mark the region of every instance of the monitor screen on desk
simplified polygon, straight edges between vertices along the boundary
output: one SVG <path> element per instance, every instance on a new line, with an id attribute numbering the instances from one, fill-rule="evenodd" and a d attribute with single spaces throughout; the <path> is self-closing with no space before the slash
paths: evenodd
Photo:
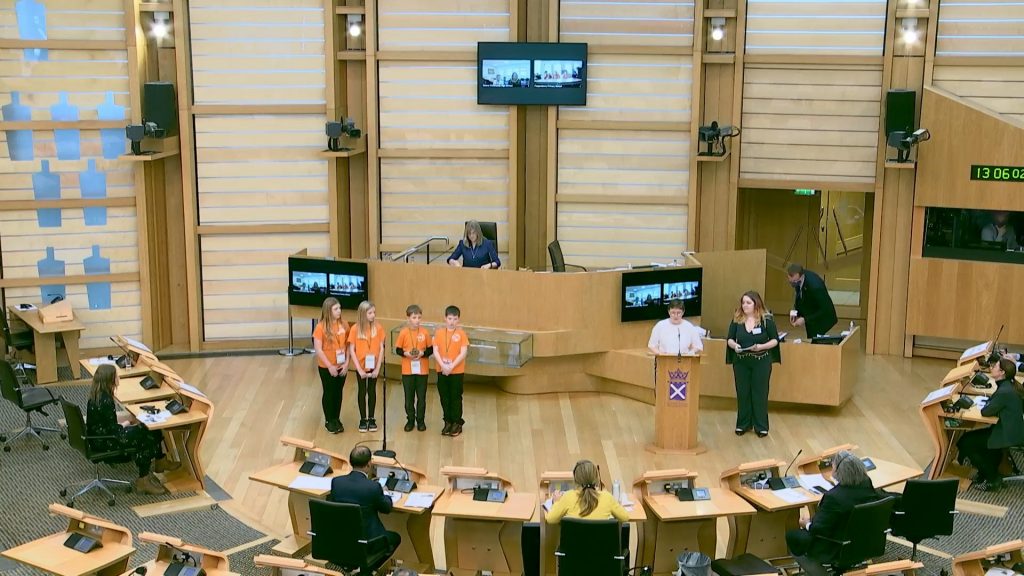
<path id="1" fill-rule="evenodd" d="M 620 318 L 622 322 L 639 321 L 667 318 L 667 304 L 673 300 L 681 300 L 684 306 L 684 317 L 701 316 L 702 268 L 686 268 L 670 267 L 661 269 L 638 272 L 622 273 L 622 305 Z"/>
<path id="2" fill-rule="evenodd" d="M 363 301 L 368 299 L 368 265 L 364 262 L 359 262 L 312 258 L 290 257 L 288 261 L 289 275 L 289 305 L 320 307 L 327 297 L 336 297 L 344 309 L 354 309 Z"/>

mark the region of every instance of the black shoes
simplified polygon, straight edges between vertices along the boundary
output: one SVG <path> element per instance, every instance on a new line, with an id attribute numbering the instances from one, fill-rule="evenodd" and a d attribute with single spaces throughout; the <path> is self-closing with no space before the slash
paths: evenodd
<path id="1" fill-rule="evenodd" d="M 338 420 L 334 420 L 327 423 L 325 427 L 329 433 L 333 434 L 337 434 L 343 432 L 344 430 L 343 424 Z"/>
<path id="2" fill-rule="evenodd" d="M 445 424 L 442 430 L 441 434 L 444 436 L 449 436 L 451 433 L 452 429 L 454 426 L 454 424 L 450 422 L 445 422 Z"/>
<path id="3" fill-rule="evenodd" d="M 750 429 L 735 428 L 735 434 L 738 436 L 743 436 L 746 432 L 750 431 Z"/>
<path id="4" fill-rule="evenodd" d="M 370 432 L 374 432 L 378 430 L 378 427 L 375 419 L 373 418 L 369 418 L 367 422 L 368 424 L 368 431 Z"/>
<path id="5" fill-rule="evenodd" d="M 993 481 L 992 480 L 976 482 L 971 485 L 972 488 L 980 491 L 993 493 L 1001 490 L 1004 486 L 1004 482 L 1001 479 Z"/>
<path id="6" fill-rule="evenodd" d="M 452 425 L 451 429 L 448 435 L 452 437 L 456 437 L 461 435 L 463 426 L 457 423 Z"/>
<path id="7" fill-rule="evenodd" d="M 404 427 L 404 432 L 409 432 L 413 430 L 415 426 L 414 422 L 410 420 L 408 421 L 407 421 Z"/>
<path id="8" fill-rule="evenodd" d="M 366 419 L 361 419 L 358 428 L 360 433 L 364 433 L 368 431 L 368 420 Z"/>
<path id="9" fill-rule="evenodd" d="M 417 430 L 423 432 L 421 431 L 426 431 L 427 428 L 424 421 L 419 421 L 417 424 Z"/>
<path id="10" fill-rule="evenodd" d="M 768 436 L 769 432 L 766 430 L 760 430 L 756 432 L 758 438 L 764 438 Z"/>

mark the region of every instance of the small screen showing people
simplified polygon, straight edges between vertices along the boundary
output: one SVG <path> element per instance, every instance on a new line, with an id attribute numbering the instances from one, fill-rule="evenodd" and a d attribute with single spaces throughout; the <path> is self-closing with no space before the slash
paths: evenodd
<path id="1" fill-rule="evenodd" d="M 699 283 L 696 281 L 689 281 L 687 282 L 667 283 L 663 285 L 662 295 L 662 303 L 665 304 L 672 300 L 690 300 L 698 297 Z"/>
<path id="2" fill-rule="evenodd" d="M 312 272 L 293 271 L 291 281 L 292 288 L 295 292 L 314 294 L 327 293 L 328 279 L 326 273 Z"/>
<path id="3" fill-rule="evenodd" d="M 627 286 L 625 289 L 626 308 L 639 308 L 659 304 L 661 300 L 661 284 L 653 284 L 651 285 Z"/>
<path id="4" fill-rule="evenodd" d="M 500 88 L 528 88 L 530 84 L 530 60 L 482 60 L 482 69 L 483 82 L 485 86 Z"/>
<path id="5" fill-rule="evenodd" d="M 583 62 L 578 60 L 565 61 L 561 60 L 554 61 L 550 60 L 534 60 L 534 86 L 538 88 L 549 88 L 580 87 L 582 83 L 582 74 Z"/>
<path id="6" fill-rule="evenodd" d="M 351 295 L 365 292 L 365 286 L 366 280 L 364 276 L 336 274 L 330 274 L 330 293 L 333 295 Z"/>

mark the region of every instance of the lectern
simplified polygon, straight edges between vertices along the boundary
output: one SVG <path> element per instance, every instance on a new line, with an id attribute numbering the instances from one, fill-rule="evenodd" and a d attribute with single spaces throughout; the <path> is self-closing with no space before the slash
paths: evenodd
<path id="1" fill-rule="evenodd" d="M 658 355 L 655 359 L 655 426 L 654 442 L 647 447 L 650 451 L 662 453 L 699 454 L 707 450 L 698 440 L 698 434 L 701 356 L 689 355 Z"/>

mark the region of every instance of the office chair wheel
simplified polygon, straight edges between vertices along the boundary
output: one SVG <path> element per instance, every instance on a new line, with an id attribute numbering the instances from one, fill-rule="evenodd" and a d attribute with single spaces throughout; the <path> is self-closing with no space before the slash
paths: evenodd
<path id="1" fill-rule="evenodd" d="M 11 452 L 11 447 L 7 445 L 6 444 L 3 448 L 4 452 Z"/>
<path id="2" fill-rule="evenodd" d="M 6 442 L 7 440 L 7 436 L 5 435 L 0 435 L 0 442 Z"/>
<path id="3" fill-rule="evenodd" d="M 74 501 L 72 500 L 68 500 L 66 503 L 67 507 L 72 508 L 74 508 Z"/>
<path id="4" fill-rule="evenodd" d="M 115 506 L 116 503 L 114 499 L 111 499 L 107 501 L 108 506 L 111 507 Z"/>
<path id="5" fill-rule="evenodd" d="M 67 490 L 62 488 L 59 492 L 59 494 L 62 498 L 67 496 Z"/>
<path id="6" fill-rule="evenodd" d="M 66 440 L 67 439 L 67 435 L 66 433 L 62 431 L 59 436 L 62 440 Z"/>
<path id="7" fill-rule="evenodd" d="M 49 448 L 48 444 L 44 444 L 43 443 L 42 448 L 44 451 L 48 451 L 49 449 Z"/>

